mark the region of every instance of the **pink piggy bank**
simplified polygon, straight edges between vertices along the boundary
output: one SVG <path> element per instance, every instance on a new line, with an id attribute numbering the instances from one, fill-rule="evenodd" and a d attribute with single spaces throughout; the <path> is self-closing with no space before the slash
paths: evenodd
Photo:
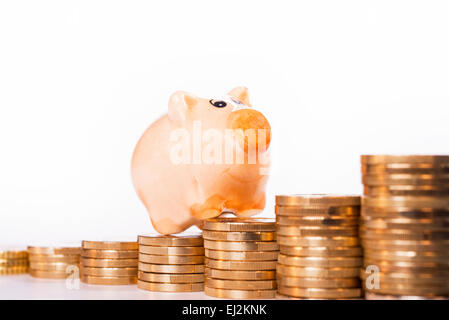
<path id="1" fill-rule="evenodd" d="M 223 212 L 232 212 L 238 216 L 251 216 L 263 210 L 265 206 L 265 188 L 268 177 L 269 161 L 268 149 L 271 137 L 271 128 L 263 114 L 250 106 L 247 88 L 237 87 L 228 93 L 227 97 L 220 99 L 204 99 L 182 91 L 175 92 L 170 98 L 168 105 L 168 113 L 157 120 L 146 130 L 136 145 L 132 160 L 132 181 L 139 197 L 147 209 L 154 228 L 163 235 L 181 232 L 193 225 L 202 226 L 202 220 L 218 216 Z"/>

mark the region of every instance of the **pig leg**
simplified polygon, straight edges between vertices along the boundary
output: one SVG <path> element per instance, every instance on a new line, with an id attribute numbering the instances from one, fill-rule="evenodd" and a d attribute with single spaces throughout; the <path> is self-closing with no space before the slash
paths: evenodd
<path id="1" fill-rule="evenodd" d="M 239 217 L 248 217 L 256 215 L 264 210 L 265 206 L 266 199 L 265 198 L 265 194 L 263 194 L 259 199 L 259 200 L 251 204 L 247 202 L 243 203 L 236 204 L 233 207 L 231 202 L 226 204 L 228 205 L 235 210 L 235 215 Z"/>
<path id="2" fill-rule="evenodd" d="M 213 218 L 219 216 L 222 212 L 224 207 L 225 199 L 217 195 L 209 197 L 203 204 L 195 204 L 190 207 L 191 214 L 196 218 L 201 220 L 206 219 Z"/>

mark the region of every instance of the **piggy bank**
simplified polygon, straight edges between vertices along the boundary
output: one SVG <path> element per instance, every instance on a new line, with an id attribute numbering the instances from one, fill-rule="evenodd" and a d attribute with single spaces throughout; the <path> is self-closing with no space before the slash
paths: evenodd
<path id="1" fill-rule="evenodd" d="M 154 227 L 159 233 L 168 234 L 181 232 L 193 225 L 202 226 L 202 220 L 219 216 L 222 212 L 231 212 L 238 216 L 249 216 L 257 214 L 265 208 L 265 189 L 268 176 L 271 133 L 270 125 L 264 115 L 250 106 L 247 88 L 237 87 L 220 99 L 204 99 L 183 91 L 175 92 L 169 99 L 168 112 L 152 124 L 144 133 L 136 145 L 132 159 L 132 179 L 136 192 L 146 208 Z"/>

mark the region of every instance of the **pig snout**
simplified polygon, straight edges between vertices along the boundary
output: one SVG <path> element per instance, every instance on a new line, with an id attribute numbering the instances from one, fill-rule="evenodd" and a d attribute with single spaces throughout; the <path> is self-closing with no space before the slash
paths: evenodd
<path id="1" fill-rule="evenodd" d="M 238 136 L 242 137 L 241 143 L 243 143 L 245 152 L 254 148 L 253 150 L 265 151 L 261 149 L 268 149 L 271 141 L 271 128 L 269 122 L 261 112 L 253 109 L 246 108 L 231 112 L 231 113 L 227 121 L 227 127 L 236 131 Z M 243 137 L 240 136 L 243 132 Z"/>

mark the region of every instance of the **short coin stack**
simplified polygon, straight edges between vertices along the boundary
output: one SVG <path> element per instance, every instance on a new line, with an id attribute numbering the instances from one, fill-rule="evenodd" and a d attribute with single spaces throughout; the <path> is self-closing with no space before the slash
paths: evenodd
<path id="1" fill-rule="evenodd" d="M 278 291 L 281 296 L 309 299 L 341 299 L 360 298 L 362 293 L 359 276 L 362 259 L 362 251 L 358 234 L 360 211 L 360 196 L 314 195 L 278 195 L 276 199 L 277 238 L 280 248 L 277 271 Z"/>
<path id="2" fill-rule="evenodd" d="M 138 237 L 139 245 L 139 259 L 138 288 L 151 291 L 172 292 L 190 292 L 203 291 L 204 287 L 204 255 L 203 238 L 199 235 L 172 236 L 154 235 L 141 235 Z"/>
<path id="3" fill-rule="evenodd" d="M 364 282 L 366 292 L 372 294 L 382 294 L 400 297 L 411 296 L 430 297 L 449 296 L 449 156 L 411 156 L 367 155 L 361 157 L 364 192 L 361 234 L 365 257 L 364 261 L 365 267 L 370 267 L 370 272 L 362 271 L 361 277 L 368 280 Z"/>
<path id="4" fill-rule="evenodd" d="M 205 293 L 210 296 L 231 299 L 270 299 L 276 296 L 276 267 L 279 247 L 276 242 L 275 220 L 266 218 L 217 218 L 204 221 L 203 234 L 206 259 L 205 284 Z"/>
<path id="5" fill-rule="evenodd" d="M 54 279 L 65 279 L 74 272 L 78 272 L 79 268 L 80 256 L 81 247 L 77 246 L 69 247 L 33 246 L 28 246 L 29 262 L 29 271 L 30 275 L 37 278 Z"/>
<path id="6" fill-rule="evenodd" d="M 88 284 L 105 285 L 124 285 L 135 284 L 137 280 L 138 248 L 137 242 L 133 241 L 82 241 L 81 274 L 81 281 Z"/>
<path id="7" fill-rule="evenodd" d="M 20 274 L 28 272 L 28 254 L 26 250 L 17 250 L 0 250 L 0 275 Z"/>

